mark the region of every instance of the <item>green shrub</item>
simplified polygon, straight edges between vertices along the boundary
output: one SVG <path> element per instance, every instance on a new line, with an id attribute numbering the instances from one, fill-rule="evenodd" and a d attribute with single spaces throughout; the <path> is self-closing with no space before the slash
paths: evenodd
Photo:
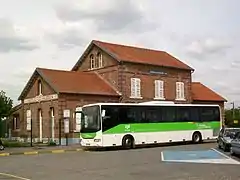
<path id="1" fill-rule="evenodd" d="M 48 144 L 48 146 L 56 146 L 57 145 L 55 141 L 51 140 L 50 140 Z"/>
<path id="2" fill-rule="evenodd" d="M 7 147 L 29 147 L 30 145 L 30 143 L 22 142 L 18 141 L 4 140 L 3 143 L 4 146 Z"/>

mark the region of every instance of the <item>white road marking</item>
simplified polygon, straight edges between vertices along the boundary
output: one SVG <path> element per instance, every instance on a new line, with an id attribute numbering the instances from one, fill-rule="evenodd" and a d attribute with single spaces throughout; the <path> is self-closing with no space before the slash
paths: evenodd
<path id="1" fill-rule="evenodd" d="M 234 159 L 219 151 L 213 148 L 210 149 L 214 151 L 219 154 L 220 154 L 226 158 L 227 159 L 201 159 L 185 160 L 165 160 L 164 158 L 164 154 L 165 153 L 161 152 L 161 157 L 162 161 L 169 162 L 179 162 L 196 163 L 206 163 L 223 164 L 232 164 L 239 165 L 240 163 L 240 162 Z"/>
<path id="2" fill-rule="evenodd" d="M 233 164 L 235 165 L 240 164 L 240 162 L 237 161 L 232 159 L 203 159 L 201 160 L 163 160 L 166 162 L 176 162 L 191 163 L 206 163 L 210 164 L 208 163 L 212 164 L 210 163 L 217 164 Z"/>
<path id="3" fill-rule="evenodd" d="M 7 177 L 11 177 L 16 179 L 27 180 L 32 180 L 30 179 L 18 176 L 12 174 L 4 173 L 0 173 L 0 175 Z"/>
<path id="4" fill-rule="evenodd" d="M 214 148 L 211 148 L 211 149 L 225 157 L 229 159 L 233 159 L 232 158 L 223 153 L 219 151 Z"/>

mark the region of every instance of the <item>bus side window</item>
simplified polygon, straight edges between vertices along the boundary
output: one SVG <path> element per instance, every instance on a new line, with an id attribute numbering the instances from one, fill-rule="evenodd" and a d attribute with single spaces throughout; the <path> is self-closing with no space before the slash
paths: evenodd
<path id="1" fill-rule="evenodd" d="M 190 107 L 177 107 L 177 120 L 175 121 L 182 122 L 187 122 L 191 121 L 191 111 Z"/>
<path id="2" fill-rule="evenodd" d="M 127 119 L 129 123 L 140 123 L 141 122 L 141 118 L 138 116 L 138 112 L 141 112 L 137 109 L 140 109 L 137 107 L 129 107 L 127 111 Z"/>
<path id="3" fill-rule="evenodd" d="M 105 115 L 102 119 L 103 125 L 103 131 L 107 130 L 119 124 L 118 117 L 118 108 L 114 106 L 104 107 L 104 106 L 101 108 L 105 110 Z"/>
<path id="4" fill-rule="evenodd" d="M 191 111 L 191 115 L 190 120 L 192 122 L 197 122 L 201 121 L 200 117 L 200 113 L 199 115 L 200 111 L 199 107 L 194 106 L 190 108 L 192 109 L 189 111 Z"/>
<path id="5" fill-rule="evenodd" d="M 146 114 L 145 121 L 147 123 L 154 123 L 161 122 L 162 118 L 161 117 L 161 109 L 158 107 L 152 107 L 150 108 L 146 108 L 146 112 L 145 110 Z"/>
<path id="6" fill-rule="evenodd" d="M 162 121 L 165 122 L 175 122 L 176 120 L 176 107 L 170 106 L 162 106 Z"/>
<path id="7" fill-rule="evenodd" d="M 200 116 L 201 121 L 205 122 L 216 121 L 217 121 L 216 116 L 216 114 L 215 107 L 201 107 Z"/>
<path id="8" fill-rule="evenodd" d="M 138 111 L 136 107 L 120 107 L 119 110 L 120 108 L 119 114 L 119 118 L 121 123 L 126 124 L 131 123 L 135 123 L 139 121 L 141 119 L 138 116 Z"/>

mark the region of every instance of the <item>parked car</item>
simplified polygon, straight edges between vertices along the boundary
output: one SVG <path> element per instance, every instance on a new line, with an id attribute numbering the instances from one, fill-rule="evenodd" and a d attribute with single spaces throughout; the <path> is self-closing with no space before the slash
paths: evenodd
<path id="1" fill-rule="evenodd" d="M 231 142 L 235 136 L 236 133 L 239 132 L 240 132 L 240 128 L 222 128 L 219 133 L 217 140 L 218 145 L 219 149 L 223 149 L 223 151 L 230 151 L 231 143 Z"/>
<path id="2" fill-rule="evenodd" d="M 231 140 L 231 144 L 230 151 L 231 155 L 240 155 L 240 132 L 237 132 L 233 138 L 232 142 Z"/>

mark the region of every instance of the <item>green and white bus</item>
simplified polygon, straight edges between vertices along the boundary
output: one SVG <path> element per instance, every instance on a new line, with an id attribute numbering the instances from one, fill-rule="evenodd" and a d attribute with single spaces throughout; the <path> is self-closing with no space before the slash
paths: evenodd
<path id="1" fill-rule="evenodd" d="M 221 113 L 219 105 L 187 104 L 176 104 L 173 102 L 163 103 L 146 102 L 148 103 L 101 103 L 91 104 L 83 106 L 81 114 L 82 114 L 81 122 L 80 139 L 81 145 L 84 147 L 101 147 L 122 146 L 126 148 L 132 148 L 136 145 L 149 144 L 166 143 L 171 142 L 192 141 L 195 143 L 199 143 L 204 140 L 216 138 L 221 128 Z"/>

